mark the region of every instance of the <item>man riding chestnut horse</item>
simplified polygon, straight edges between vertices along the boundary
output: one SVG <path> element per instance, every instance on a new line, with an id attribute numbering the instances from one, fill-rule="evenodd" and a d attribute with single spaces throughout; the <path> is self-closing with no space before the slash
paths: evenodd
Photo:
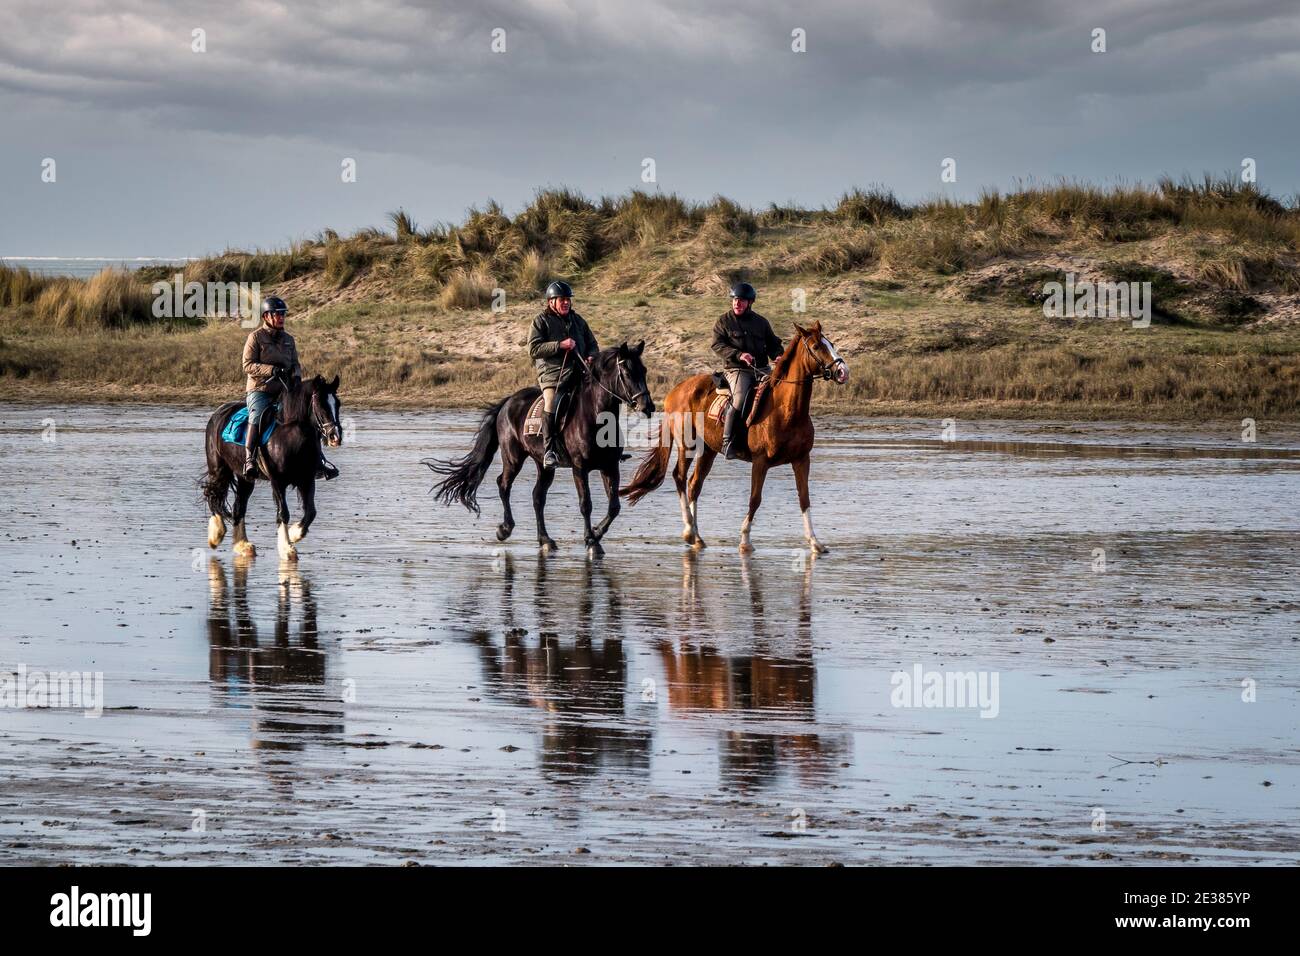
<path id="1" fill-rule="evenodd" d="M 710 374 L 699 374 L 683 380 L 672 389 L 664 402 L 664 437 L 643 461 L 623 493 L 632 505 L 661 484 L 665 478 L 673 447 L 679 450 L 674 474 L 683 520 L 683 540 L 696 549 L 706 546 L 698 527 L 698 498 L 718 453 L 752 461 L 749 511 L 741 527 L 739 549 L 743 553 L 751 552 L 750 530 L 761 501 L 766 474 L 771 468 L 789 463 L 794 471 L 807 544 L 815 554 L 829 550 L 817 540 L 812 524 L 809 490 L 810 456 L 815 435 L 809 411 L 813 382 L 820 377 L 843 385 L 847 380 L 847 366 L 817 322 L 807 329 L 795 324 L 795 335 L 783 349 L 766 320 L 751 309 L 757 293 L 747 282 L 732 287 L 732 308 L 715 325 L 713 349 L 726 363 L 724 374 L 731 389 L 722 423 L 710 413 L 722 400 Z M 742 436 L 738 419 L 756 382 L 760 377 L 765 385 L 748 414 L 750 425 Z M 769 371 L 766 360 L 775 359 Z"/>

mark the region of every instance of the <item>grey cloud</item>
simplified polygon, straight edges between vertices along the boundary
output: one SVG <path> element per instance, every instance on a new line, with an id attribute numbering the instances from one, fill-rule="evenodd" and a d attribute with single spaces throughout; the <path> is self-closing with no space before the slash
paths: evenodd
<path id="1" fill-rule="evenodd" d="M 0 169 L 23 230 L 0 225 L 0 254 L 76 254 L 82 241 L 130 254 L 168 222 L 181 251 L 211 248 L 211 223 L 250 223 L 241 243 L 273 243 L 317 228 L 374 222 L 401 201 L 423 218 L 451 218 L 488 194 L 518 204 L 533 187 L 562 181 L 594 193 L 632 187 L 643 155 L 658 159 L 662 187 L 701 197 L 721 191 L 753 204 L 790 198 L 824 203 L 852 184 L 884 179 L 908 197 L 938 191 L 938 159 L 958 155 L 964 194 L 1023 175 L 1149 178 L 1164 171 L 1222 169 L 1258 152 L 1266 185 L 1283 194 L 1300 189 L 1290 97 L 1300 73 L 1300 20 L 1293 1 L 1113 0 L 1086 5 L 1060 0 L 857 2 L 728 2 L 556 0 L 410 3 L 393 0 L 196 3 L 9 0 L 0 10 L 0 105 L 25 141 L 0 156 Z M 95 177 L 43 189 L 29 173 L 49 143 L 78 158 L 94 156 Z M 333 173 L 342 155 L 356 155 L 387 178 L 346 193 Z M 166 208 L 182 202 L 200 213 L 178 229 Z M 509 53 L 494 56 L 488 46 L 493 27 L 507 29 Z M 1087 51 L 1093 26 L 1108 30 L 1108 54 Z M 192 27 L 208 30 L 208 54 L 188 50 Z M 72 191 L 101 200 L 73 220 Z M 160 199 L 143 210 L 121 198 L 153 189 Z M 790 53 L 790 30 L 807 30 L 808 54 Z M 238 161 L 195 161 L 215 143 Z M 268 197 L 278 206 L 275 227 L 259 226 Z"/>

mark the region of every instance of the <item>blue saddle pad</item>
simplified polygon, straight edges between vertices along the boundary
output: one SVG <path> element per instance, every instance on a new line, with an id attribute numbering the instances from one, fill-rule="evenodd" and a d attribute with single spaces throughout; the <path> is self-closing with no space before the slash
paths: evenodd
<path id="1" fill-rule="evenodd" d="M 248 410 L 246 406 L 238 409 L 231 417 L 221 434 L 222 440 L 229 443 L 244 444 L 247 427 Z M 262 445 L 266 445 L 277 423 L 275 414 L 276 406 L 269 410 L 270 414 L 264 413 L 263 417 L 270 420 L 265 428 L 261 440 Z"/>

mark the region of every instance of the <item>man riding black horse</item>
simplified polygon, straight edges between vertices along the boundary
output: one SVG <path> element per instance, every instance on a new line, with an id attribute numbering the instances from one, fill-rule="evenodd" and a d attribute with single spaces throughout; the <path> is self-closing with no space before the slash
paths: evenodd
<path id="1" fill-rule="evenodd" d="M 572 307 L 573 289 L 562 280 L 549 283 L 546 292 L 547 307 L 533 320 L 528 341 L 530 356 L 534 361 L 543 398 L 542 438 L 544 448 L 543 469 L 552 470 L 559 464 L 557 445 L 557 395 L 571 394 L 587 365 L 599 352 L 596 339 L 585 321 Z"/>
<path id="2" fill-rule="evenodd" d="M 752 309 L 756 296 L 755 288 L 747 282 L 738 282 L 731 287 L 731 308 L 718 319 L 713 331 L 712 350 L 724 360 L 724 374 L 730 386 L 730 399 L 724 422 L 722 452 L 726 459 L 737 458 L 734 442 L 737 429 L 736 422 L 759 375 L 770 375 L 770 361 L 780 357 L 783 351 L 782 342 L 774 333 L 767 319 Z"/>
<path id="3" fill-rule="evenodd" d="M 245 439 L 245 459 L 242 472 L 245 479 L 251 481 L 257 476 L 256 453 L 263 430 L 263 415 L 273 405 L 288 383 L 303 378 L 294 338 L 285 329 L 287 306 L 283 299 L 269 295 L 261 303 L 261 325 L 248 335 L 243 351 L 242 368 L 246 376 L 246 400 L 248 415 Z M 316 478 L 330 480 L 339 475 L 338 469 L 325 458 L 322 449 Z"/>

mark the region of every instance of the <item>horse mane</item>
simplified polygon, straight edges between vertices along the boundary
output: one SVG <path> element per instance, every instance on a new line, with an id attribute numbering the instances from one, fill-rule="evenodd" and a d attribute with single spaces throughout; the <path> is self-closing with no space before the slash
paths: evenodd
<path id="1" fill-rule="evenodd" d="M 301 380 L 283 393 L 278 423 L 285 425 L 301 422 L 309 419 L 311 412 L 311 400 L 318 386 L 322 386 L 325 382 L 319 374 L 310 380 Z"/>
<path id="2" fill-rule="evenodd" d="M 793 362 L 796 352 L 797 346 L 803 335 L 797 328 L 786 346 L 781 356 L 772 363 L 771 381 L 775 382 L 783 380 L 783 374 L 788 366 Z"/>

